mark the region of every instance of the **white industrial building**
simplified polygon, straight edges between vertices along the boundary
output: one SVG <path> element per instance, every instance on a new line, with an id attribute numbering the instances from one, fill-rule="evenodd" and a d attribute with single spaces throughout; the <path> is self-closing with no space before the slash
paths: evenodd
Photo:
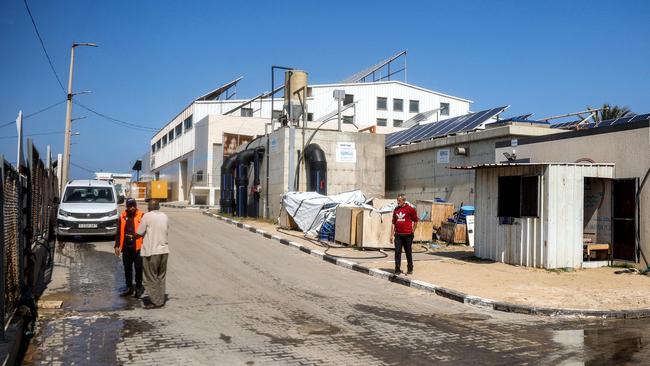
<path id="1" fill-rule="evenodd" d="M 278 127 L 278 118 L 283 114 L 283 99 L 270 93 L 263 94 L 251 99 L 232 99 L 234 89 L 242 78 L 238 78 L 193 101 L 151 138 L 148 161 L 150 174 L 155 178 L 169 180 L 169 200 L 189 201 L 214 205 L 218 200 L 220 169 L 223 158 L 223 133 L 256 137 L 271 131 L 271 120 Z M 390 64 L 402 54 L 397 55 L 340 83 L 311 85 L 307 89 L 307 104 L 306 128 L 315 128 L 324 123 L 323 129 L 337 129 L 337 113 L 339 101 L 334 98 L 334 90 L 343 91 L 345 97 L 342 101 L 342 130 L 355 131 L 374 126 L 377 133 L 390 133 L 416 123 L 425 123 L 466 114 L 470 111 L 470 100 L 452 96 L 427 89 L 401 81 L 391 80 Z M 386 66 L 389 70 L 384 77 L 376 77 Z"/>

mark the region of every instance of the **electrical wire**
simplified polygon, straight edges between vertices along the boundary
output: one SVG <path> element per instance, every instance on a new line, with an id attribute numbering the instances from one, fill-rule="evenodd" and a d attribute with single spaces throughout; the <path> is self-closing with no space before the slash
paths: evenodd
<path id="1" fill-rule="evenodd" d="M 87 172 L 94 173 L 96 172 L 92 170 L 84 167 L 80 165 L 76 164 L 72 162 L 70 162 L 70 165 L 72 165 L 83 170 Z"/>
<path id="2" fill-rule="evenodd" d="M 304 239 L 310 242 L 326 249 L 324 253 L 330 256 L 338 258 L 353 259 L 380 259 L 385 258 L 389 255 L 381 249 L 377 249 L 375 250 L 383 254 L 383 256 L 363 257 L 341 256 L 340 255 L 328 254 L 329 249 L 334 249 L 349 248 L 346 246 L 334 246 L 326 242 L 323 242 L 309 238 L 303 235 L 303 236 L 296 235 L 285 231 L 278 227 L 276 230 L 281 233 L 291 236 Z"/>
<path id="3" fill-rule="evenodd" d="M 47 59 L 51 69 L 63 93 L 67 95 L 66 91 L 57 72 L 56 71 L 51 58 L 49 54 L 46 49 L 44 41 L 39 31 L 34 18 L 27 2 L 27 0 L 23 0 L 26 9 L 31 20 L 32 24 L 41 46 L 44 53 Z"/>
<path id="4" fill-rule="evenodd" d="M 39 136 L 48 135 L 63 134 L 66 132 L 62 131 L 55 131 L 51 132 L 47 132 L 30 134 L 23 136 L 26 137 Z M 19 137 L 17 135 L 13 135 L 11 136 L 0 136 L 0 139 L 4 139 L 15 138 Z"/>
<path id="5" fill-rule="evenodd" d="M 58 102 L 44 108 L 36 112 L 23 116 L 23 120 L 34 116 L 53 108 L 67 101 L 63 100 Z M 14 120 L 1 125 L 0 124 L 0 128 L 2 128 L 15 124 L 15 120 Z"/>
<path id="6" fill-rule="evenodd" d="M 150 127 L 129 122 L 112 117 L 97 111 L 80 103 L 74 100 L 73 103 L 86 110 L 115 124 L 128 128 L 145 132 L 159 131 L 157 128 Z"/>

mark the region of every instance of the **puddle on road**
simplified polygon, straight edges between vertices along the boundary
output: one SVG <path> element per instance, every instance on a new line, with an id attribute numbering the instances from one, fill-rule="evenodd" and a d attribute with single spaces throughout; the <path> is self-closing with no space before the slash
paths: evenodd
<path id="1" fill-rule="evenodd" d="M 147 323 L 120 319 L 114 312 L 133 309 L 140 300 L 133 298 L 123 298 L 118 295 L 124 280 L 121 260 L 112 253 L 98 250 L 95 244 L 83 242 L 67 242 L 57 244 L 55 259 L 57 267 L 67 267 L 68 273 L 65 291 L 48 294 L 40 299 L 45 301 L 54 300 L 64 301 L 61 309 L 51 310 L 41 309 L 37 331 L 24 357 L 24 364 L 54 363 L 61 362 L 65 364 L 116 364 L 116 346 L 121 339 L 143 332 L 152 332 L 153 326 Z"/>
<path id="2" fill-rule="evenodd" d="M 121 264 L 121 260 L 112 253 L 96 250 L 95 244 L 84 242 L 66 242 L 57 244 L 55 259 L 58 265 L 64 265 L 68 267 L 68 276 L 67 291 L 47 295 L 41 299 L 46 300 L 63 300 L 63 309 L 81 312 L 94 311 L 112 311 L 133 309 L 138 300 L 134 298 L 120 298 L 119 291 L 124 284 L 123 268 Z"/>
<path id="3" fill-rule="evenodd" d="M 650 319 L 620 320 L 564 319 L 544 318 L 537 324 L 532 323 L 513 324 L 490 321 L 493 317 L 487 314 L 473 313 L 460 313 L 448 315 L 420 315 L 359 304 L 356 309 L 378 318 L 384 323 L 424 329 L 428 327 L 452 334 L 460 329 L 465 329 L 475 339 L 495 340 L 493 336 L 497 335 L 511 338 L 510 349 L 490 349 L 526 363 L 527 357 L 533 356 L 545 364 L 619 365 L 626 364 L 650 364 L 650 335 L 647 331 L 650 327 Z M 488 360 L 485 356 L 479 357 L 485 350 L 477 349 L 464 356 Z M 530 318 L 534 321 L 540 319 Z"/>

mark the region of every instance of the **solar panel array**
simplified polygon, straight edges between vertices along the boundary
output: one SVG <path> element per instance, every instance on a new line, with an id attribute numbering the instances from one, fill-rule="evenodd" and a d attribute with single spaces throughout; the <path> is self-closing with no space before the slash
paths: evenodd
<path id="1" fill-rule="evenodd" d="M 637 116 L 622 117 L 603 121 L 597 124 L 593 122 L 587 123 L 580 125 L 580 129 L 584 129 L 618 125 L 630 123 L 647 120 L 650 120 L 650 113 L 646 114 L 636 115 Z M 569 122 L 565 122 L 553 124 L 551 126 L 552 128 L 556 128 L 571 129 L 576 127 L 581 121 L 571 121 Z"/>
<path id="2" fill-rule="evenodd" d="M 415 126 L 406 130 L 401 131 L 389 134 L 386 138 L 386 147 L 390 147 L 400 145 L 422 141 L 457 133 L 473 130 L 485 122 L 504 111 L 509 106 L 500 107 L 460 116 L 447 119 L 437 122 Z"/>
<path id="3" fill-rule="evenodd" d="M 528 113 L 530 114 L 527 114 L 511 117 L 497 121 L 498 123 L 515 122 L 524 121 L 528 121 L 529 117 L 533 116 L 532 115 L 532 113 Z"/>

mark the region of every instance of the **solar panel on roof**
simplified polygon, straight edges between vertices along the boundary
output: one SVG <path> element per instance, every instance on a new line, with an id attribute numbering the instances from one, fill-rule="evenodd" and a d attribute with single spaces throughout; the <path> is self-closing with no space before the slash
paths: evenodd
<path id="1" fill-rule="evenodd" d="M 636 116 L 622 117 L 603 121 L 597 124 L 593 122 L 587 123 L 580 125 L 580 129 L 585 129 L 602 127 L 625 124 L 630 123 L 647 120 L 650 120 L 650 113 L 645 114 L 637 115 Z M 580 121 L 573 121 L 569 122 L 563 122 L 550 125 L 553 128 L 560 128 L 569 129 L 574 128 L 578 125 Z"/>
<path id="2" fill-rule="evenodd" d="M 394 146 L 417 142 L 456 133 L 468 131 L 474 129 L 505 110 L 509 106 L 504 106 L 487 110 L 481 111 L 447 119 L 441 121 L 423 125 L 419 125 L 406 130 L 390 134 L 386 137 L 386 147 Z"/>

